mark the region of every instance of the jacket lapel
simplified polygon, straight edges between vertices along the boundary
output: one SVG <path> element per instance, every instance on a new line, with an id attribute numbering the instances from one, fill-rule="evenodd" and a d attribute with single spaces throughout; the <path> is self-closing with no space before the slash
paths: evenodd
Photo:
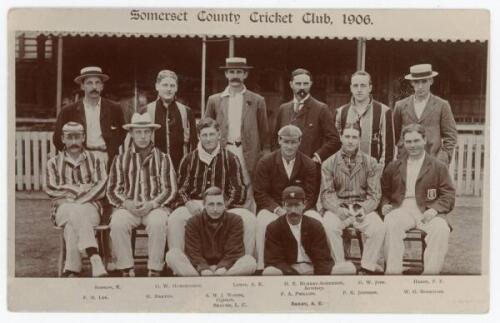
<path id="1" fill-rule="evenodd" d="M 297 175 L 302 164 L 302 159 L 300 155 L 299 157 L 299 152 L 297 152 L 295 159 L 294 165 L 292 171 L 290 178 L 290 180 L 294 179 Z"/>
<path id="2" fill-rule="evenodd" d="M 355 164 L 354 168 L 350 174 L 350 177 L 352 177 L 358 172 L 362 169 L 363 160 L 359 148 L 355 158 Z"/>
<path id="3" fill-rule="evenodd" d="M 427 117 L 433 110 L 433 107 L 436 102 L 433 95 L 431 93 L 428 101 L 423 111 L 419 120 L 420 121 L 421 121 Z"/>
<path id="4" fill-rule="evenodd" d="M 241 124 L 243 129 L 243 124 L 244 126 L 246 116 L 251 108 L 250 106 L 252 103 L 251 97 L 250 96 L 248 92 L 248 90 L 246 90 L 243 95 L 243 100 L 242 105 L 243 103 L 242 110 L 242 115 Z"/>
<path id="5" fill-rule="evenodd" d="M 348 176 L 350 176 L 350 172 L 348 167 L 344 161 L 341 155 L 341 154 L 340 150 L 338 155 L 334 158 L 336 158 L 337 169 L 339 169 Z"/>
<path id="6" fill-rule="evenodd" d="M 281 152 L 279 149 L 276 153 L 275 158 L 275 164 L 278 170 L 284 178 L 288 178 L 288 176 L 284 167 L 282 157 Z"/>
<path id="7" fill-rule="evenodd" d="M 400 177 L 404 188 L 405 187 L 406 187 L 407 166 L 407 159 L 403 159 L 398 161 L 399 163 L 399 167 Z"/>
<path id="8" fill-rule="evenodd" d="M 417 123 L 419 119 L 417 117 L 415 112 L 414 99 L 414 95 L 411 95 L 408 99 L 407 104 L 406 102 L 407 112 L 411 118 L 415 123 Z"/>
<path id="9" fill-rule="evenodd" d="M 416 183 L 418 183 L 421 178 L 429 171 L 432 165 L 432 164 L 429 157 L 426 152 L 424 159 L 423 164 L 421 168 L 417 178 Z"/>

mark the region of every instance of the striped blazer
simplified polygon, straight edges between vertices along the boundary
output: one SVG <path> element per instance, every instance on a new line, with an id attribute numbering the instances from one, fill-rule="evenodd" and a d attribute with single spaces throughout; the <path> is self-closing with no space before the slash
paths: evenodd
<path id="1" fill-rule="evenodd" d="M 242 169 L 238 157 L 226 149 L 221 147 L 220 151 L 212 161 L 210 166 L 200 160 L 198 149 L 194 150 L 183 158 L 179 167 L 178 178 L 179 189 L 178 193 L 179 197 L 179 204 L 183 205 L 190 200 L 201 200 L 204 191 L 209 187 L 216 186 L 220 188 L 224 193 L 224 197 L 228 208 L 232 208 L 240 206 L 244 204 L 247 193 L 247 188 L 244 182 Z"/>
<path id="2" fill-rule="evenodd" d="M 102 204 L 100 200 L 104 197 L 107 178 L 106 168 L 106 164 L 94 156 L 92 152 L 84 150 L 76 162 L 68 157 L 65 151 L 60 152 L 49 160 L 47 164 L 46 181 L 46 185 L 45 192 L 52 198 L 51 209 L 51 219 L 54 221 L 57 208 L 65 201 L 70 201 L 76 203 L 92 203 L 98 210 L 101 214 L 102 208 Z"/>
<path id="3" fill-rule="evenodd" d="M 175 195 L 177 190 L 175 174 L 169 155 L 162 153 L 158 148 L 153 147 L 146 157 L 142 161 L 139 153 L 135 151 L 135 146 L 133 146 L 121 154 L 115 157 L 111 166 L 107 190 L 107 196 L 110 204 L 116 207 L 120 207 L 125 200 L 131 200 L 138 203 L 151 201 L 159 206 L 164 206 L 171 202 Z"/>
<path id="4" fill-rule="evenodd" d="M 351 171 L 342 157 L 342 150 L 340 150 L 325 161 L 322 165 L 322 176 L 320 192 L 320 197 L 318 201 L 318 210 L 323 211 L 328 210 L 336 214 L 342 203 L 349 203 L 358 202 L 362 205 L 365 212 L 369 213 L 376 210 L 381 198 L 381 187 L 380 180 L 383 169 L 383 165 L 379 163 L 372 157 L 358 150 L 355 159 L 355 163 Z"/>

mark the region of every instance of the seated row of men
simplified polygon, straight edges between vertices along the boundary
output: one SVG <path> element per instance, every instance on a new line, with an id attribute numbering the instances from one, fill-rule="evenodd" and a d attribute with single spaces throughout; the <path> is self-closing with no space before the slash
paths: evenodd
<path id="1" fill-rule="evenodd" d="M 367 236 L 360 271 L 370 274 L 381 272 L 384 261 L 386 274 L 401 274 L 405 231 L 414 227 L 425 230 L 427 247 L 424 257 L 424 274 L 438 274 L 443 266 L 450 230 L 444 215 L 453 210 L 454 192 L 446 165 L 425 153 L 425 130 L 418 124 L 407 125 L 401 133 L 409 157 L 389 163 L 381 177 L 383 166 L 359 150 L 361 131 L 358 124 L 346 124 L 341 133 L 342 149 L 323 162 L 320 177 L 314 161 L 299 151 L 302 133 L 298 126 L 286 125 L 278 133 L 279 149 L 262 157 L 257 164 L 253 186 L 258 212 L 257 216 L 243 206 L 247 196 L 247 187 L 238 157 L 220 145 L 219 124 L 211 118 L 202 118 L 197 127 L 199 146 L 182 158 L 177 175 L 168 155 L 156 148 L 153 141 L 154 131 L 162 126 L 152 123 L 149 113 L 133 115 L 131 123 L 123 126 L 129 133 L 132 141 L 131 146 L 113 160 L 108 177 L 105 163 L 84 148 L 85 134 L 82 124 L 67 122 L 62 129 L 62 141 L 66 148 L 48 162 L 47 192 L 53 199 L 53 219 L 56 225 L 63 227 L 67 250 L 64 276 L 78 276 L 81 270 L 81 252 L 85 252 L 91 261 L 93 277 L 107 274 L 98 252 L 93 229 L 100 221 L 104 195 L 113 207 L 110 224 L 112 253 L 123 276 L 135 276 L 131 237 L 132 229 L 143 224 L 148 235 L 148 276 L 159 276 L 166 263 L 177 276 L 212 275 L 249 275 L 260 269 L 265 274 L 354 274 L 356 269 L 344 259 L 341 234 L 345 226 L 353 225 Z"/>

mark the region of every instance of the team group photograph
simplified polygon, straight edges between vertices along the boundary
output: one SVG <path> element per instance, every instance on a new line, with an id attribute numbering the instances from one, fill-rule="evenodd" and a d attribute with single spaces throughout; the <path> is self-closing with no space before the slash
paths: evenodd
<path id="1" fill-rule="evenodd" d="M 438 275 L 451 272 L 446 266 L 450 258 L 463 266 L 481 262 L 481 208 L 472 206 L 470 200 L 477 202 L 481 193 L 474 186 L 482 177 L 483 146 L 460 139 L 461 128 L 476 136 L 479 132 L 460 125 L 467 120 L 442 88 L 449 69 L 461 69 L 451 64 L 441 70 L 431 49 L 406 64 L 403 72 L 380 84 L 365 56 L 343 69 L 343 95 L 333 104 L 314 91 L 325 84 L 325 76 L 319 76 L 317 64 L 308 63 L 315 57 L 303 57 L 302 64 L 288 64 L 279 87 L 280 96 L 270 99 L 254 84 L 270 82 L 265 76 L 248 82 L 259 69 L 258 62 L 239 48 L 237 39 L 235 49 L 212 63 L 218 81 L 212 86 L 202 86 L 180 74 L 174 62 L 149 69 L 149 94 L 134 83 L 124 85 L 128 104 L 106 94 L 115 77 L 95 54 L 86 64 L 71 64 L 72 76 L 63 71 L 69 90 L 59 97 L 57 112 L 46 126 L 46 157 L 37 168 L 40 181 L 36 199 L 28 192 L 15 191 L 27 195 L 22 208 L 36 213 L 51 236 L 40 237 L 39 244 L 51 243 L 51 277 L 164 277 L 320 275 Z M 196 87 L 202 92 L 201 109 L 193 107 L 183 94 L 186 86 Z M 480 249 L 475 258 L 458 259 L 468 243 Z M 387 102 L 379 93 L 391 93 L 397 78 L 401 96 Z M 466 221 L 476 221 L 479 233 L 453 217 L 461 212 Z M 16 262 L 30 255 L 16 251 Z M 369 53 L 371 43 L 356 43 Z M 471 235 L 451 242 L 469 229 Z M 50 261 L 43 254 L 39 254 L 39 263 Z M 463 168 L 473 163 L 471 175 Z M 36 254 L 36 246 L 31 243 L 31 253 Z M 470 268 L 470 273 L 480 274 L 480 270 Z M 61 48 L 52 47 L 51 56 Z M 53 46 L 58 38 L 50 37 Z"/>

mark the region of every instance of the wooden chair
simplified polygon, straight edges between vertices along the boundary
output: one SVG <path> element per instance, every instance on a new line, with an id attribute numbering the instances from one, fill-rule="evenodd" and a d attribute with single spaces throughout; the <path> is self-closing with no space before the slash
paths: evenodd
<path id="1" fill-rule="evenodd" d="M 361 256 L 363 252 L 363 243 L 362 233 L 358 230 L 351 226 L 349 226 L 343 230 L 343 234 L 342 234 L 344 245 L 345 259 L 351 261 L 356 264 L 359 265 L 361 261 Z M 424 265 L 424 254 L 426 247 L 425 237 L 426 233 L 422 230 L 414 228 L 406 231 L 406 236 L 404 240 L 405 244 L 413 242 L 421 242 L 421 248 L 420 257 L 414 258 L 407 257 L 403 259 L 403 266 L 408 268 L 413 271 L 422 273 Z M 351 243 L 353 239 L 358 242 L 359 256 L 352 254 L 352 245 Z"/>
<path id="2" fill-rule="evenodd" d="M 109 231 L 109 225 L 99 225 L 94 228 L 95 235 L 97 240 L 99 253 L 103 261 L 105 268 L 109 259 L 108 256 L 110 253 L 108 249 Z M 62 277 L 65 262 L 66 258 L 66 244 L 64 236 L 64 227 L 55 226 L 54 228 L 59 231 L 60 243 L 58 261 L 58 277 Z M 90 264 L 90 260 L 86 257 L 82 259 L 82 265 L 86 265 Z"/>

